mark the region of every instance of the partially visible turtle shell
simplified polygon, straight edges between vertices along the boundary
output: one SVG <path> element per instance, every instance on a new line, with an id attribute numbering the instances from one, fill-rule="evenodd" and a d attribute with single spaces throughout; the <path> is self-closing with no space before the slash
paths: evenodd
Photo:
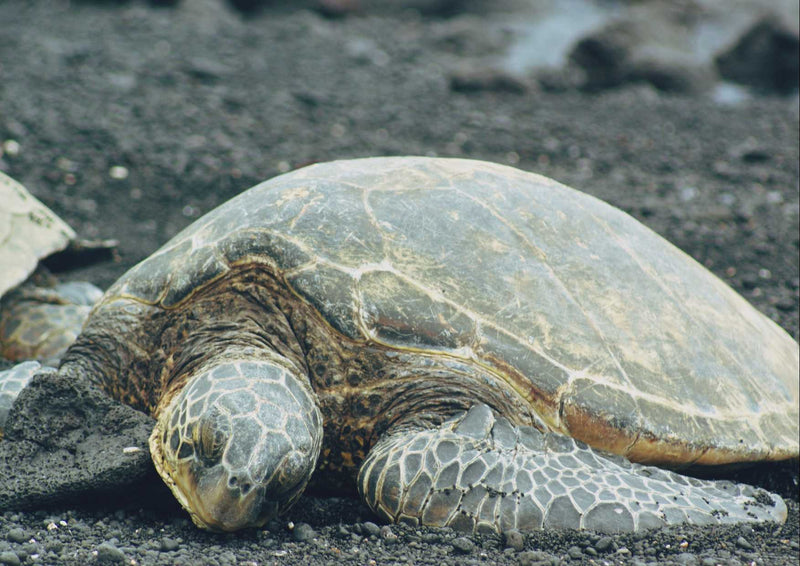
<path id="1" fill-rule="evenodd" d="M 0 267 L 0 297 L 26 280 L 35 270 L 40 260 L 65 249 L 76 237 L 75 233 L 68 225 L 25 189 L 22 185 L 0 171 Z"/>
<path id="2" fill-rule="evenodd" d="M 125 275 L 106 293 L 106 304 L 121 296 L 167 309 L 187 303 L 209 283 L 252 265 L 266 266 L 289 286 L 298 299 L 313 305 L 330 328 L 330 339 L 380 344 L 391 349 L 458 361 L 494 375 L 501 387 L 525 399 L 551 428 L 638 461 L 677 465 L 712 464 L 798 457 L 798 346 L 790 336 L 697 262 L 620 210 L 546 178 L 499 165 L 466 160 L 405 157 L 364 159 L 315 165 L 272 179 L 240 195 L 203 217 Z"/>

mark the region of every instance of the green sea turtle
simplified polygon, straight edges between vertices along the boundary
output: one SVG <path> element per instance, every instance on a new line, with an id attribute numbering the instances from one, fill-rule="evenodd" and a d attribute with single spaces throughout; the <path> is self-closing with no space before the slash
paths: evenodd
<path id="1" fill-rule="evenodd" d="M 698 263 L 621 211 L 546 178 L 503 166 L 470 160 L 400 157 L 351 160 L 310 166 L 260 184 L 205 215 L 119 279 L 100 300 L 58 369 L 64 376 L 89 379 L 115 398 L 156 417 L 150 441 L 151 456 L 159 473 L 197 525 L 220 532 L 261 525 L 298 500 L 314 472 L 319 483 L 355 482 L 366 503 L 383 519 L 475 531 L 567 527 L 614 531 L 639 530 L 669 524 L 785 520 L 786 506 L 778 496 L 745 485 L 692 479 L 656 467 L 708 466 L 798 458 L 798 344 Z"/>

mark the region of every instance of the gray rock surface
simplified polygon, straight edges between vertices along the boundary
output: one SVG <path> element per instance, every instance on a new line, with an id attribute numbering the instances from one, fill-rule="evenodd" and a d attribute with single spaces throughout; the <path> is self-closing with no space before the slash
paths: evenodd
<path id="1" fill-rule="evenodd" d="M 0 509 L 15 509 L 36 507 L 97 496 L 107 490 L 124 490 L 153 475 L 147 441 L 154 422 L 150 417 L 114 401 L 95 389 L 79 381 L 69 379 L 52 372 L 42 372 L 34 377 L 31 382 L 22 392 L 12 407 L 0 446 Z"/>
<path id="2" fill-rule="evenodd" d="M 726 79 L 744 84 L 769 92 L 789 93 L 797 90 L 800 79 L 800 37 L 797 29 L 789 26 L 775 18 L 767 17 L 756 22 L 733 46 L 716 57 L 715 62 L 721 76 Z"/>

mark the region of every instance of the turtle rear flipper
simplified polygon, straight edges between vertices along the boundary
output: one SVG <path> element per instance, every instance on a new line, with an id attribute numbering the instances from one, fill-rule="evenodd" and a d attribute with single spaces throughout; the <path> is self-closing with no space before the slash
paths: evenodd
<path id="1" fill-rule="evenodd" d="M 531 427 L 515 427 L 503 417 L 496 417 L 488 406 L 480 404 L 437 428 L 408 430 L 386 436 L 371 450 L 359 473 L 358 487 L 369 507 L 387 520 L 434 526 L 446 526 L 468 532 L 526 530 L 541 528 L 583 528 L 604 532 L 640 531 L 669 524 L 707 524 L 773 520 L 782 523 L 786 517 L 786 506 L 780 497 L 748 486 L 724 481 L 703 481 L 656 468 L 629 463 L 621 457 L 603 454 L 578 441 L 556 433 L 543 433 Z"/>

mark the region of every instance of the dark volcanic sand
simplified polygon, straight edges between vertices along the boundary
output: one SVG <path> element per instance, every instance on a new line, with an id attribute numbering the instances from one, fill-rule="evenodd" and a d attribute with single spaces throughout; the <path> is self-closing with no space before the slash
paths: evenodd
<path id="1" fill-rule="evenodd" d="M 121 261 L 71 273 L 69 278 L 90 280 L 104 287 L 202 213 L 261 180 L 309 162 L 370 155 L 423 154 L 480 158 L 537 171 L 600 197 L 629 212 L 701 261 L 798 338 L 798 100 L 760 96 L 737 107 L 723 107 L 702 96 L 670 97 L 643 86 L 588 96 L 575 91 L 543 92 L 531 81 L 525 94 L 500 90 L 463 94 L 450 91 L 451 73 L 479 57 L 503 52 L 504 35 L 482 33 L 481 19 L 424 20 L 408 12 L 330 20 L 313 13 L 274 8 L 246 21 L 212 0 L 187 0 L 176 8 L 158 8 L 135 2 L 118 5 L 57 1 L 5 0 L 0 6 L 0 140 L 16 140 L 19 150 L 8 144 L 0 166 L 28 187 L 86 237 L 118 238 Z M 124 564 L 372 564 L 556 563 L 798 564 L 798 475 L 796 463 L 747 470 L 746 480 L 777 491 L 788 499 L 790 518 L 785 526 L 679 527 L 648 534 L 607 537 L 577 532 L 538 532 L 525 536 L 522 550 L 510 548 L 498 537 L 465 537 L 443 530 L 390 526 L 391 537 L 366 521 L 375 520 L 357 500 L 308 496 L 271 529 L 221 536 L 196 530 L 156 479 L 124 498 L 29 512 L 7 512 L 0 515 L 0 564 L 85 564 L 93 561 Z M 112 179 L 110 169 L 125 166 L 128 178 Z"/>

